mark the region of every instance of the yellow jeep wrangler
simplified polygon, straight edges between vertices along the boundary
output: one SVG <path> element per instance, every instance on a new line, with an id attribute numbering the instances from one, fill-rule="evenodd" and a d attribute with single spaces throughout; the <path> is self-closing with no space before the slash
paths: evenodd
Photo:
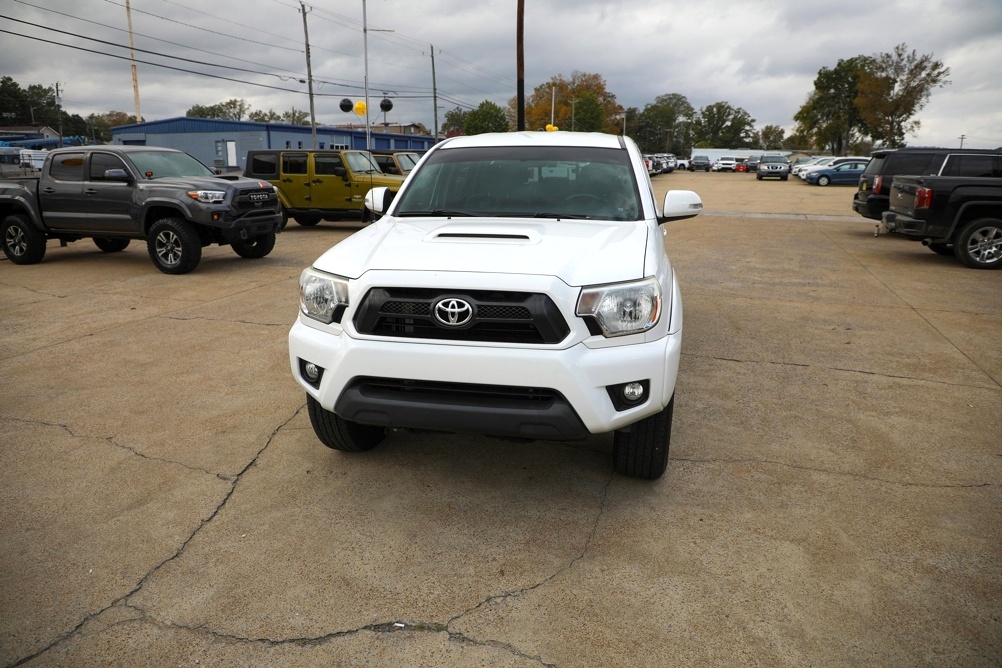
<path id="1" fill-rule="evenodd" d="M 336 221 L 346 218 L 366 220 L 367 212 L 363 206 L 366 193 L 374 187 L 387 187 L 395 193 L 403 182 L 403 176 L 384 174 L 370 152 L 362 150 L 297 150 L 267 149 L 249 151 L 244 176 L 266 181 L 276 187 L 283 210 L 283 227 L 291 216 L 300 225 L 313 226 L 324 220 Z"/>

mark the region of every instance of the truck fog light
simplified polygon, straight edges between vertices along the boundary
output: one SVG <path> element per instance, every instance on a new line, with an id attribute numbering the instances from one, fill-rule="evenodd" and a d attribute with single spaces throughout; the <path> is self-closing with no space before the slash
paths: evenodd
<path id="1" fill-rule="evenodd" d="M 325 370 L 314 363 L 299 359 L 299 367 L 302 378 L 313 387 L 319 389 L 320 381 Z"/>
<path id="2" fill-rule="evenodd" d="M 625 385 L 623 389 L 623 398 L 630 402 L 636 402 L 642 399 L 645 393 L 643 385 L 637 382 L 633 382 Z"/>

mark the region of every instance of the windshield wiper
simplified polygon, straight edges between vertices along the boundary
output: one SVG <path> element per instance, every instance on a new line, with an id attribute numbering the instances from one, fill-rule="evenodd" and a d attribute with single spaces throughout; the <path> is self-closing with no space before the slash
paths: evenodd
<path id="1" fill-rule="evenodd" d="M 469 217 L 483 215 L 478 213 L 455 210 L 437 209 L 435 210 L 419 210 L 402 212 L 397 215 L 400 217 L 434 216 L 459 217 Z"/>
<path id="2" fill-rule="evenodd" d="M 586 219 L 590 216 L 576 214 L 541 212 L 537 212 L 531 217 L 538 218 L 567 219 Z"/>

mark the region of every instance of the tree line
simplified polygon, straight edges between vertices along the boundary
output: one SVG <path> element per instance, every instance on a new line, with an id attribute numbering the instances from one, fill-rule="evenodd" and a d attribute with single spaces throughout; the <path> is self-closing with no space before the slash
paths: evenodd
<path id="1" fill-rule="evenodd" d="M 642 108 L 620 106 L 601 75 L 574 71 L 569 78 L 559 74 L 535 88 L 525 101 L 525 126 L 532 131 L 553 128 L 631 135 L 645 153 L 690 154 L 694 148 L 724 147 L 769 150 L 775 149 L 864 153 L 876 146 L 898 147 L 921 126 L 915 115 L 926 105 L 934 89 L 948 84 L 949 69 L 931 55 L 919 55 L 902 43 L 889 52 L 840 60 L 832 67 L 821 67 L 803 105 L 792 115 L 795 125 L 791 135 L 778 125 L 755 126 L 756 120 L 744 109 L 722 100 L 696 109 L 682 93 L 662 94 Z M 10 76 L 0 77 L 0 116 L 2 125 L 62 125 L 63 135 L 84 135 L 96 141 L 111 141 L 110 127 L 137 122 L 134 116 L 117 110 L 88 116 L 70 115 L 59 107 L 54 87 L 32 85 L 22 89 Z M 446 136 L 515 130 L 516 98 L 512 97 L 505 108 L 488 100 L 471 110 L 458 107 L 446 113 L 441 129 Z M 284 112 L 253 110 L 245 99 L 232 99 L 212 105 L 194 105 L 185 112 L 188 117 L 310 124 L 308 111 L 294 108 Z"/>

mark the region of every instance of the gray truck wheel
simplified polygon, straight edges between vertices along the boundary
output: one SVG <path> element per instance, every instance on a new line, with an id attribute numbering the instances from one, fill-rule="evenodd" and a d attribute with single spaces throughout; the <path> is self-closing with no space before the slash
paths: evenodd
<path id="1" fill-rule="evenodd" d="M 150 228 L 147 238 L 149 256 L 157 268 L 164 273 L 177 275 L 188 273 L 195 269 L 200 262 L 202 247 L 198 233 L 190 223 L 178 217 L 168 217 L 156 221 Z"/>
<path id="2" fill-rule="evenodd" d="M 308 411 L 312 425 L 317 436 L 322 443 L 332 449 L 349 452 L 358 452 L 370 450 L 384 440 L 386 433 L 386 428 L 368 425 L 364 425 L 344 419 L 333 412 L 325 409 L 311 395 L 307 394 Z"/>
<path id="3" fill-rule="evenodd" d="M 43 259 L 46 251 L 46 236 L 33 225 L 27 217 L 21 214 L 13 214 L 5 217 L 0 225 L 0 237 L 2 241 L 4 254 L 12 263 L 24 265 L 38 263 Z"/>
<path id="4" fill-rule="evenodd" d="M 627 476 L 652 480 L 660 478 L 667 468 L 674 402 L 674 396 L 663 411 L 617 431 L 614 434 L 614 463 L 616 472 Z"/>
<path id="5" fill-rule="evenodd" d="M 1002 268 L 1002 220 L 991 218 L 982 218 L 971 222 L 962 228 L 957 237 L 954 246 L 954 251 L 959 260 L 969 267 L 979 269 L 997 269 Z"/>
<path id="6" fill-rule="evenodd" d="M 266 257 L 273 249 L 276 242 L 276 233 L 268 233 L 253 237 L 247 240 L 240 240 L 230 243 L 231 247 L 240 257 L 248 259 L 256 259 Z"/>
<path id="7" fill-rule="evenodd" d="M 124 251 L 130 244 L 130 239 L 126 238 L 94 238 L 93 240 L 96 246 L 102 251 L 108 253 Z"/>

